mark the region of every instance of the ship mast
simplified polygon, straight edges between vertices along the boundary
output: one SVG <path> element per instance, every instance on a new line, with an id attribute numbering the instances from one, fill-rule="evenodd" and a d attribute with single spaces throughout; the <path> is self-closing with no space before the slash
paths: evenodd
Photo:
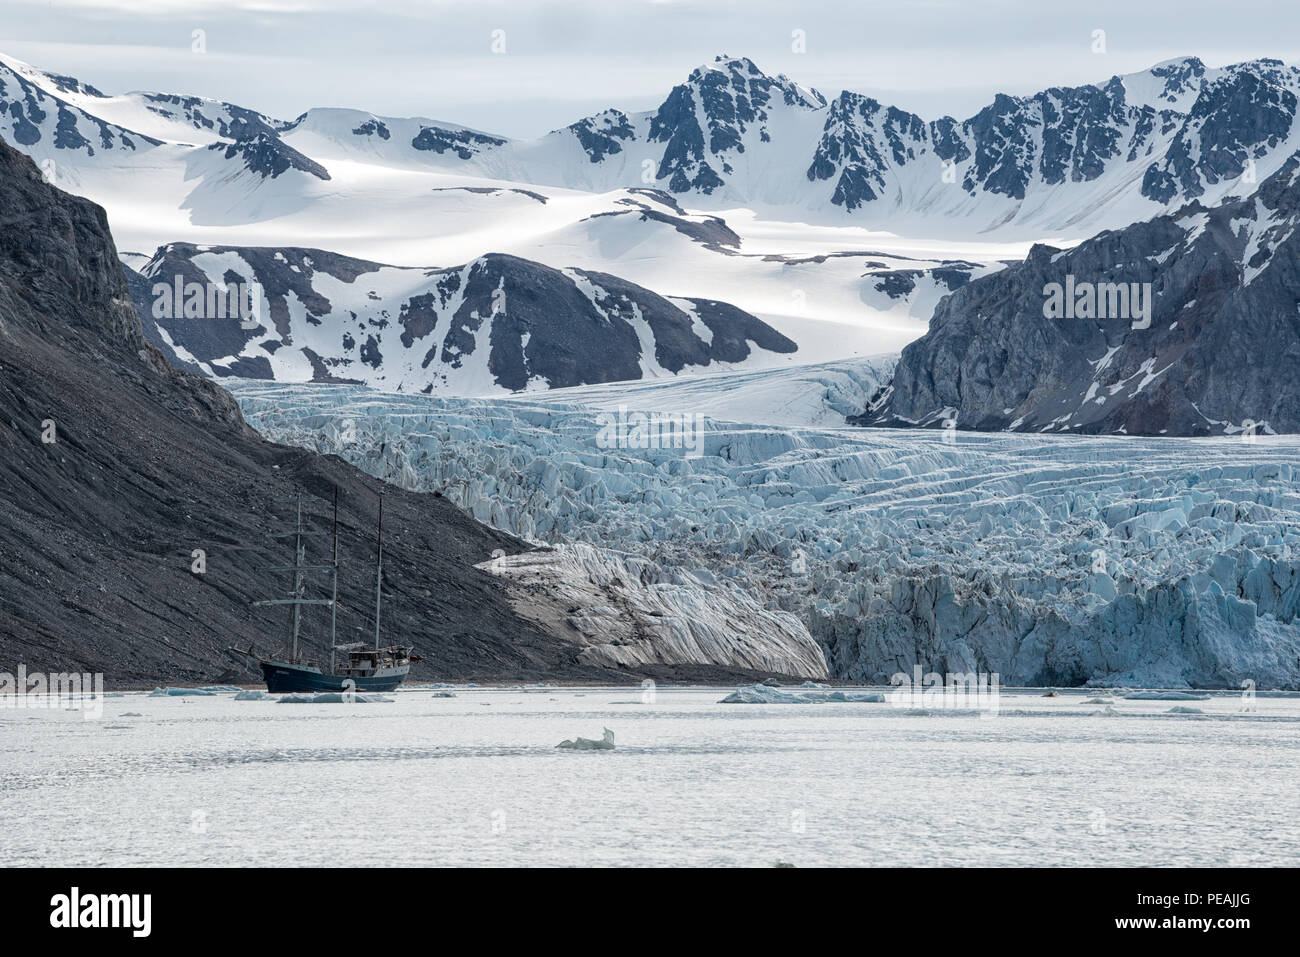
<path id="1" fill-rule="evenodd" d="M 331 609 L 331 634 L 330 639 L 331 655 L 330 674 L 335 673 L 337 647 L 336 640 L 338 579 L 338 509 L 339 493 L 338 486 L 335 484 L 333 499 L 333 559 Z"/>
<path id="2" fill-rule="evenodd" d="M 253 606 L 292 605 L 291 618 L 292 637 L 289 657 L 292 663 L 300 663 L 301 605 L 328 605 L 333 609 L 332 632 L 337 612 L 337 580 L 338 558 L 337 533 L 337 492 L 336 488 L 334 561 L 329 565 L 307 565 L 304 538 L 326 534 L 322 532 L 303 530 L 303 496 L 300 490 L 294 498 L 275 499 L 274 501 L 296 504 L 296 521 L 293 530 L 266 533 L 267 538 L 293 537 L 294 541 L 294 565 L 270 567 L 261 570 L 273 572 L 294 572 L 292 592 L 285 598 L 254 601 Z M 305 580 L 304 572 L 317 571 L 334 576 L 332 597 L 327 599 L 310 599 L 304 597 Z"/>
<path id="3" fill-rule="evenodd" d="M 376 574 L 375 619 L 375 650 L 379 652 L 380 644 L 380 613 L 382 582 L 382 529 L 383 493 L 381 490 L 379 501 L 378 524 L 378 535 Z"/>
<path id="4" fill-rule="evenodd" d="M 292 606 L 292 634 L 291 661 L 295 663 L 299 662 L 299 638 L 301 615 L 301 603 L 303 587 L 303 572 L 302 567 L 305 557 L 305 548 L 302 542 L 302 497 L 299 491 L 296 501 L 296 521 L 294 583 L 293 596 L 295 600 Z"/>

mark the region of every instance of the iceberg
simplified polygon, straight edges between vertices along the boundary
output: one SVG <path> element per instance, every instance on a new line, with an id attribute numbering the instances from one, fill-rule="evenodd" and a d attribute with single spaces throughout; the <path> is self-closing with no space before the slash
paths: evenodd
<path id="1" fill-rule="evenodd" d="M 885 695 L 878 693 L 856 693 L 831 690 L 824 685 L 812 685 L 811 690 L 808 683 L 802 687 L 810 690 L 785 691 L 761 684 L 757 684 L 736 691 L 720 700 L 719 703 L 739 704 L 796 704 L 838 702 L 867 703 L 882 703 L 886 701 Z"/>
<path id="2" fill-rule="evenodd" d="M 603 728 L 603 738 L 596 740 L 579 737 L 575 739 L 562 741 L 556 747 L 561 749 L 582 750 L 611 750 L 615 748 L 614 734 L 609 728 Z"/>
<path id="3" fill-rule="evenodd" d="M 214 691 L 197 688 L 187 688 L 157 687 L 148 696 L 153 697 L 188 696 L 214 696 Z"/>
<path id="4" fill-rule="evenodd" d="M 279 697 L 279 703 L 295 703 L 299 704 L 308 703 L 316 704 L 323 703 L 392 703 L 394 699 L 378 694 L 342 693 L 326 692 L 314 694 L 287 694 Z"/>
<path id="5" fill-rule="evenodd" d="M 234 696 L 233 700 L 237 701 L 262 700 L 269 700 L 275 697 L 262 690 L 241 690 Z"/>

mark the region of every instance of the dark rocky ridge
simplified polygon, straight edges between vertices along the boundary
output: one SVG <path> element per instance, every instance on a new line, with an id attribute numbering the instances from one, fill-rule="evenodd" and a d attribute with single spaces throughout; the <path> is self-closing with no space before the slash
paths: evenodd
<path id="1" fill-rule="evenodd" d="M 269 590 L 266 567 L 285 563 L 281 550 L 263 538 L 273 500 L 302 489 L 325 496 L 337 484 L 342 496 L 341 634 L 367 626 L 377 495 L 385 490 L 387 632 L 413 642 L 426 657 L 414 676 L 460 679 L 616 679 L 622 675 L 575 664 L 575 647 L 517 616 L 495 578 L 472 567 L 498 548 L 517 552 L 523 543 L 480 525 L 441 498 L 387 487 L 334 458 L 267 443 L 246 427 L 231 396 L 205 379 L 174 370 L 145 338 L 100 207 L 47 186 L 29 159 L 0 142 L 0 575 L 0 670 L 102 671 L 112 685 L 255 679 L 235 671 L 223 648 L 252 641 L 272 651 L 284 637 L 285 612 L 249 607 Z M 651 669 L 662 677 L 721 677 L 725 670 Z M 207 574 L 191 573 L 192 549 L 206 550 Z M 42 443 L 43 422 L 54 422 L 57 441 Z M 307 644 L 320 651 L 322 628 L 308 631 Z"/>
<path id="2" fill-rule="evenodd" d="M 265 178 L 274 179 L 292 168 L 322 180 L 327 180 L 331 178 L 325 167 L 284 143 L 275 133 L 258 132 L 248 137 L 228 142 L 222 141 L 211 144 L 208 149 L 214 151 L 223 151 L 226 159 L 241 158 L 245 168 Z"/>
<path id="3" fill-rule="evenodd" d="M 1096 236 L 1066 253 L 1039 244 L 1023 262 L 964 286 L 940 301 L 927 334 L 904 349 L 890 390 L 854 424 L 939 426 L 955 413 L 958 428 L 1193 436 L 1233 434 L 1253 423 L 1258 432 L 1300 432 L 1300 156 L 1294 156 L 1252 196 L 1207 209 L 1195 202 L 1176 213 Z M 1064 286 L 1071 275 L 1077 284 L 1151 284 L 1153 306 L 1149 328 L 1133 328 L 1141 319 L 1107 318 L 1044 317 L 1045 287 L 1052 282 Z"/>
<path id="4" fill-rule="evenodd" d="M 205 99 L 201 97 L 154 93 L 144 95 L 150 110 L 160 115 L 188 123 L 197 130 L 205 130 L 217 133 L 221 139 L 239 141 L 255 138 L 260 135 L 276 136 L 288 126 L 261 113 L 229 103 Z"/>
<path id="5" fill-rule="evenodd" d="M 432 392 L 472 362 L 483 362 L 497 387 L 517 392 L 540 380 L 552 388 L 641 378 L 645 359 L 675 374 L 690 366 L 745 361 L 754 347 L 778 353 L 796 352 L 796 344 L 753 315 L 725 303 L 701 299 L 672 300 L 610 274 L 577 269 L 564 271 L 510 255 L 490 254 L 453 269 L 405 270 L 420 281 L 414 294 L 406 281 L 402 297 L 383 297 L 379 271 L 399 269 L 315 249 L 206 246 L 176 243 L 160 248 L 134 283 L 141 318 L 173 362 L 193 367 L 168 347 L 157 329 L 214 375 L 269 379 L 277 376 L 270 358 L 280 350 L 299 350 L 310 360 L 313 382 L 363 381 L 386 389 Z M 244 329 L 237 318 L 153 318 L 150 291 L 153 283 L 174 284 L 178 275 L 185 283 L 260 283 L 268 306 L 260 326 Z M 221 276 L 203 273 L 196 256 L 235 253 L 247 266 L 247 275 L 228 269 Z M 697 231 L 699 241 L 726 242 L 731 233 L 720 221 L 679 221 L 665 215 L 677 228 Z M 317 289 L 318 275 L 340 280 L 348 290 L 346 300 L 333 290 L 329 299 Z M 649 326 L 654 355 L 644 356 L 638 321 Z M 291 319 L 290 301 L 303 307 L 303 319 Z M 634 212 L 658 215 L 647 203 Z M 702 336 L 690 313 L 709 331 Z"/>

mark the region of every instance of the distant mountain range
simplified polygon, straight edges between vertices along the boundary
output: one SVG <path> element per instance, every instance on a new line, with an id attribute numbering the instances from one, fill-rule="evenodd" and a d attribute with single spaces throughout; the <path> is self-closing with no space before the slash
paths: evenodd
<path id="1" fill-rule="evenodd" d="M 289 122 L 221 101 L 150 92 L 109 97 L 90 85 L 0 57 L 0 135 L 29 154 L 58 185 L 107 203 L 111 220 L 159 251 L 128 256 L 146 333 L 176 364 L 214 376 L 362 382 L 382 389 L 484 395 L 893 352 L 930 329 L 904 351 L 893 380 L 853 421 L 864 424 L 1183 435 L 1300 430 L 1294 375 L 1300 278 L 1292 247 L 1300 70 L 1267 58 L 1215 69 L 1190 56 L 1091 85 L 997 98 L 971 118 L 927 120 L 852 91 L 831 97 L 725 56 L 695 70 L 654 110 L 634 115 L 611 109 L 529 142 L 422 118 L 397 119 L 354 110 L 314 109 Z M 268 313 L 255 324 L 153 316 L 150 289 L 176 281 L 259 284 Z M 1147 291 L 1144 325 L 1072 306 L 1076 281 L 1110 296 Z M 826 246 L 861 233 L 844 225 L 881 229 L 882 236 L 942 236 L 916 256 Z M 1065 312 L 1046 312 L 1045 291 L 1056 285 L 1072 300 Z M 985 252 L 978 262 L 932 252 L 970 246 Z M 746 233 L 750 213 L 786 234 Z M 1070 240 L 1050 247 L 1021 241 L 1048 235 Z"/>
<path id="2" fill-rule="evenodd" d="M 1295 122 L 1300 71 L 1274 59 L 1260 59 L 1213 70 L 1194 57 L 1171 60 L 1147 70 L 1080 87 L 1052 88 L 1028 97 L 1001 95 L 965 121 L 944 117 L 930 121 L 850 90 L 829 97 L 782 76 L 768 76 L 747 58 L 722 57 L 691 72 L 654 111 L 632 114 L 610 109 L 528 142 L 421 118 L 396 119 L 355 110 L 312 109 L 290 122 L 220 101 L 151 92 L 111 97 L 73 78 L 47 74 L 12 60 L 0 60 L 0 135 L 37 158 L 77 154 L 77 164 L 106 153 L 142 154 L 170 144 L 186 143 L 219 153 L 226 162 L 204 176 L 230 175 L 232 164 L 258 176 L 328 179 L 331 160 L 349 159 L 590 191 L 653 185 L 709 209 L 741 205 L 793 215 L 796 211 L 871 223 L 919 220 L 967 234 L 1009 230 L 1085 234 L 1145 218 L 1194 199 L 1212 203 L 1248 188 L 1277 170 L 1300 143 Z"/>

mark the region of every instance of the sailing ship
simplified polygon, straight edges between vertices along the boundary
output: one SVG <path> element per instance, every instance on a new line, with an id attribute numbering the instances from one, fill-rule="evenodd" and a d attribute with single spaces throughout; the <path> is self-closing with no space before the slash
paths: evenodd
<path id="1" fill-rule="evenodd" d="M 377 531 L 374 642 L 337 643 L 339 549 L 338 544 L 338 490 L 336 486 L 333 499 L 332 560 L 326 564 L 307 564 L 305 539 L 327 534 L 304 527 L 303 495 L 300 491 L 295 498 L 275 500 L 296 504 L 295 528 L 267 533 L 268 538 L 293 538 L 295 563 L 264 569 L 269 572 L 293 573 L 292 591 L 286 596 L 252 602 L 253 606 L 287 606 L 290 610 L 290 640 L 287 648 L 267 658 L 256 654 L 251 643 L 248 649 L 229 648 L 230 653 L 251 667 L 260 668 L 270 693 L 370 692 L 391 691 L 398 687 L 408 674 L 412 662 L 420 660 L 411 647 L 398 644 L 381 646 L 380 632 L 383 574 L 383 497 L 381 492 Z M 304 654 L 301 639 L 303 606 L 327 606 L 330 610 L 330 657 L 328 670 Z M 311 572 L 330 577 L 330 598 L 307 598 L 307 576 Z"/>

